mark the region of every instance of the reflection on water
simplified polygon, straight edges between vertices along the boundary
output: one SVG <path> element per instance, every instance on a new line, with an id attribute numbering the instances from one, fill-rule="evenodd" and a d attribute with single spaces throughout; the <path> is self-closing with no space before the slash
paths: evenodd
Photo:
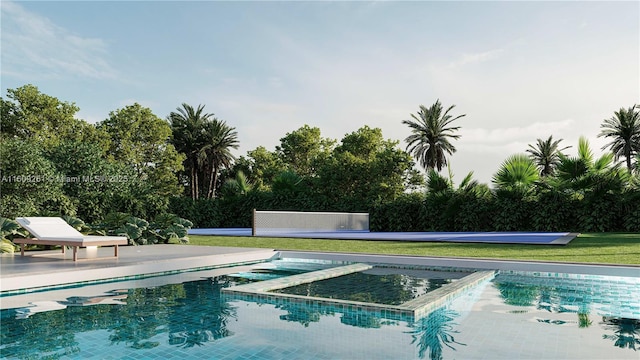
<path id="1" fill-rule="evenodd" d="M 229 322 L 238 320 L 237 303 L 230 301 L 222 294 L 221 289 L 238 284 L 233 277 L 221 276 L 203 280 L 154 287 L 117 290 L 97 296 L 72 296 L 63 301 L 51 301 L 39 306 L 2 311 L 1 357 L 56 359 L 79 354 L 87 349 L 86 334 L 100 334 L 102 341 L 106 338 L 111 345 L 117 345 L 140 351 L 150 351 L 165 344 L 183 349 L 196 348 L 217 340 L 236 335 L 229 327 Z M 321 322 L 322 318 L 339 316 L 339 321 L 343 326 L 380 331 L 384 327 L 410 328 L 411 343 L 418 349 L 420 359 L 428 355 L 432 360 L 441 358 L 443 345 L 453 349 L 453 344 L 460 344 L 452 337 L 455 333 L 453 320 L 458 314 L 445 309 L 441 309 L 416 322 L 408 324 L 398 320 L 384 318 L 365 311 L 352 312 L 312 307 L 300 303 L 293 302 L 274 305 L 276 309 L 283 311 L 276 320 L 299 323 L 304 328 Z M 396 287 L 387 296 L 400 297 L 408 290 L 405 286 Z"/>
<path id="2" fill-rule="evenodd" d="M 595 311 L 604 318 L 600 324 L 605 332 L 601 338 L 612 340 L 616 347 L 635 351 L 640 342 L 640 282 L 633 278 L 620 278 L 603 281 L 599 279 L 577 278 L 558 278 L 551 279 L 543 277 L 499 274 L 494 280 L 494 284 L 498 289 L 505 304 L 523 307 L 532 307 L 553 314 L 573 313 L 577 315 L 575 321 L 568 321 L 551 317 L 535 319 L 540 323 L 555 325 L 566 325 L 577 324 L 579 328 L 585 329 L 593 325 L 590 315 Z"/>
<path id="3" fill-rule="evenodd" d="M 168 343 L 182 347 L 191 347 L 234 334 L 227 329 L 228 320 L 235 318 L 235 308 L 222 299 L 220 290 L 231 285 L 229 279 L 222 277 L 207 280 L 166 285 L 157 287 L 132 289 L 116 291 L 117 295 L 88 298 L 73 297 L 62 303 L 68 306 L 62 310 L 31 313 L 26 318 L 24 314 L 29 308 L 2 310 L 2 356 L 21 358 L 49 354 L 48 358 L 54 358 L 79 352 L 76 335 L 89 331 L 106 330 L 109 334 L 109 341 L 113 344 L 123 344 L 134 349 L 147 349 L 159 346 L 160 342 L 154 339 L 160 334 L 168 334 Z M 118 300 L 119 306 L 114 301 L 104 302 L 109 299 Z M 94 306 L 83 306 L 93 302 Z"/>
<path id="4" fill-rule="evenodd" d="M 314 322 L 319 322 L 322 315 L 326 315 L 330 313 L 325 311 L 321 312 L 311 308 L 303 304 L 295 303 L 288 303 L 279 305 L 275 307 L 281 309 L 288 312 L 285 314 L 279 316 L 280 320 L 291 322 L 296 322 L 301 324 L 305 327 Z"/>
<path id="5" fill-rule="evenodd" d="M 354 358 L 353 354 L 362 354 L 362 347 L 380 345 L 389 353 L 368 353 L 369 358 L 393 358 L 394 353 L 403 358 L 437 359 L 479 357 L 492 358 L 492 348 L 485 343 L 477 341 L 482 332 L 491 331 L 491 336 L 506 338 L 505 330 L 492 325 L 492 313 L 473 309 L 478 294 L 500 314 L 512 317 L 534 314 L 534 320 L 528 321 L 527 326 L 536 326 L 530 336 L 543 340 L 551 328 L 556 337 L 566 336 L 567 347 L 584 334 L 593 333 L 587 342 L 602 341 L 598 348 L 611 353 L 612 357 L 633 358 L 640 347 L 640 321 L 632 315 L 638 311 L 636 298 L 640 295 L 640 283 L 562 280 L 500 275 L 486 289 L 479 287 L 471 291 L 478 293 L 465 299 L 460 298 L 418 320 L 401 320 L 362 310 L 352 311 L 293 302 L 267 303 L 256 300 L 238 300 L 222 295 L 221 289 L 247 281 L 223 276 L 196 281 L 145 288 L 115 290 L 98 296 L 71 296 L 63 301 L 42 301 L 31 307 L 1 311 L 0 356 L 8 358 L 84 358 L 93 351 L 94 357 L 140 357 L 179 353 L 181 357 L 242 358 L 264 349 L 272 349 L 273 353 L 265 358 L 282 358 L 283 339 L 299 336 L 299 343 L 285 345 L 294 348 L 291 358 L 303 358 L 315 339 L 305 337 L 320 333 L 346 340 L 348 344 L 343 348 L 331 349 L 334 358 Z M 389 290 L 379 291 L 372 297 L 402 298 L 407 295 L 405 286 L 396 286 Z M 514 347 L 535 346 L 516 337 Z M 324 354 L 330 343 L 320 343 L 316 354 Z M 402 285 L 402 277 L 392 276 L 386 280 Z M 620 294 L 622 301 L 613 301 L 611 293 Z M 99 344 L 105 345 L 98 350 L 92 349 Z M 251 339 L 248 333 L 257 335 Z"/>
<path id="6" fill-rule="evenodd" d="M 452 282 L 454 279 L 444 278 L 419 278 L 402 274 L 371 274 L 364 271 L 289 287 L 272 291 L 272 292 L 304 296 L 334 299 L 391 305 L 399 305 L 416 298 Z"/>
<path id="7" fill-rule="evenodd" d="M 413 339 L 412 344 L 416 344 L 419 350 L 418 354 L 421 359 L 425 358 L 428 349 L 429 353 L 428 359 L 433 360 L 439 360 L 443 359 L 443 345 L 453 350 L 457 349 L 452 345 L 466 345 L 456 341 L 454 335 L 459 333 L 455 328 L 456 323 L 452 322 L 460 316 L 457 312 L 444 308 L 440 308 L 412 325 L 413 329 L 410 333 Z"/>
<path id="8" fill-rule="evenodd" d="M 603 317 L 602 323 L 606 329 L 612 332 L 612 334 L 604 334 L 602 338 L 614 341 L 615 346 L 623 349 L 626 348 L 636 351 L 636 346 L 640 346 L 640 320 L 638 319 L 617 318 Z"/>

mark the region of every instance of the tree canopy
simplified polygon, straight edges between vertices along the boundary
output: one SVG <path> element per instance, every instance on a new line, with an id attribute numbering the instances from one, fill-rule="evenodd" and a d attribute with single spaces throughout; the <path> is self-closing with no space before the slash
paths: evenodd
<path id="1" fill-rule="evenodd" d="M 218 180 L 221 169 L 230 168 L 236 157 L 230 151 L 239 147 L 236 129 L 228 125 L 225 121 L 215 118 L 213 113 L 204 113 L 204 105 L 200 105 L 196 108 L 188 104 L 184 103 L 174 111 L 169 114 L 168 118 L 173 136 L 172 141 L 178 151 L 186 156 L 184 162 L 185 175 L 189 179 L 188 184 L 192 199 L 198 199 L 202 195 L 209 199 L 215 197 Z"/>
<path id="2" fill-rule="evenodd" d="M 424 169 L 436 169 L 440 172 L 447 164 L 446 154 L 452 155 L 457 150 L 450 140 L 460 139 L 460 135 L 454 134 L 461 128 L 458 126 L 451 126 L 453 122 L 467 115 L 466 114 L 454 116 L 448 113 L 456 106 L 454 104 L 444 111 L 442 105 L 438 99 L 431 107 L 427 108 L 421 104 L 417 115 L 411 114 L 412 120 L 403 120 L 402 123 L 410 127 L 412 134 L 405 139 L 407 143 L 407 151 L 415 157 Z"/>
<path id="3" fill-rule="evenodd" d="M 0 129 L 1 215 L 9 217 L 32 215 L 76 215 L 89 221 L 132 216 L 136 218 L 170 217 L 166 212 L 193 217 L 201 225 L 246 226 L 252 208 L 317 211 L 367 211 L 388 216 L 389 220 L 373 222 L 407 230 L 419 226 L 431 230 L 457 229 L 463 231 L 513 229 L 640 229 L 639 173 L 638 106 L 622 108 L 602 124 L 601 136 L 612 140 L 606 147 L 612 151 L 595 158 L 586 138 L 580 138 L 577 157 L 562 154 L 561 139 L 539 139 L 522 154 L 513 155 L 505 160 L 493 177 L 493 189 L 474 180 L 470 172 L 455 189 L 450 168 L 448 178 L 440 174 L 455 150 L 452 141 L 460 138 L 455 122 L 466 115 L 451 115 L 454 105 L 445 109 L 438 99 L 431 107 L 420 106 L 418 113 L 403 121 L 411 130 L 406 149 L 401 149 L 397 140 L 385 139 L 381 129 L 362 126 L 337 140 L 323 137 L 319 128 L 307 125 L 286 133 L 273 151 L 259 146 L 236 159 L 233 152 L 240 144 L 235 127 L 205 111 L 205 105 L 192 106 L 184 103 L 163 120 L 147 108 L 135 103 L 110 112 L 104 121 L 92 125 L 77 117 L 79 106 L 42 93 L 33 84 L 9 90 L 6 98 L 0 98 L 2 125 Z M 534 203 L 549 210 L 549 215 L 531 210 Z M 427 171 L 426 177 L 415 167 L 414 158 Z M 626 167 L 616 161 L 625 157 Z"/>
<path id="4" fill-rule="evenodd" d="M 364 126 L 359 129 L 344 136 L 339 145 L 335 147 L 330 156 L 318 166 L 317 177 L 314 182 L 322 198 L 329 203 L 341 203 L 350 202 L 353 207 L 346 206 L 348 210 L 355 210 L 362 211 L 376 202 L 392 200 L 399 196 L 407 189 L 422 184 L 422 178 L 414 168 L 414 163 L 409 154 L 397 148 L 398 142 L 384 139 L 381 129 Z"/>
<path id="5" fill-rule="evenodd" d="M 176 173 L 184 169 L 183 164 L 186 155 L 178 153 L 173 145 L 169 143 L 172 133 L 169 124 L 152 113 L 151 109 L 143 107 L 137 103 L 111 112 L 108 119 L 96 124 L 97 129 L 108 134 L 109 138 L 107 156 L 110 160 L 130 165 L 141 180 L 150 182 L 155 190 L 161 195 L 166 196 L 180 193 L 182 189 L 178 184 Z"/>
<path id="6" fill-rule="evenodd" d="M 316 172 L 317 163 L 326 159 L 329 155 L 336 141 L 321 137 L 321 130 L 316 127 L 312 127 L 305 125 L 296 130 L 286 134 L 283 138 L 280 139 L 281 144 L 276 147 L 276 153 L 289 170 L 301 176 L 314 176 Z"/>
<path id="7" fill-rule="evenodd" d="M 571 147 L 569 146 L 560 148 L 559 144 L 563 139 L 554 140 L 551 134 L 547 140 L 537 139 L 536 146 L 529 144 L 529 148 L 525 151 L 530 154 L 531 159 L 534 161 L 540 172 L 540 176 L 544 177 L 547 176 L 552 175 L 560 162 L 560 158 L 562 151 Z"/>
<path id="8" fill-rule="evenodd" d="M 104 134 L 94 127 L 83 120 L 74 118 L 79 109 L 74 103 L 62 101 L 54 97 L 41 93 L 35 85 L 25 85 L 19 88 L 7 90 L 7 96 L 10 100 L 0 99 L 2 122 L 2 136 L 34 141 L 45 149 L 56 145 L 64 140 L 72 140 L 92 142 L 103 146 L 105 142 Z"/>
<path id="9" fill-rule="evenodd" d="M 597 136 L 602 137 L 610 138 L 610 142 L 602 147 L 603 150 L 609 148 L 615 156 L 615 161 L 624 156 L 626 163 L 626 167 L 630 172 L 633 168 L 633 164 L 634 156 L 640 153 L 640 106 L 634 105 L 628 108 L 621 108 L 615 112 L 613 118 L 605 119 L 601 127 L 601 133 Z"/>

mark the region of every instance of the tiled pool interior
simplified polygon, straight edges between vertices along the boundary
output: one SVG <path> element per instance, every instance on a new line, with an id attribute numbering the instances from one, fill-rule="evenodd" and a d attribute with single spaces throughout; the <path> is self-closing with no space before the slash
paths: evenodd
<path id="1" fill-rule="evenodd" d="M 298 259 L 282 258 L 284 259 L 277 259 L 267 262 L 255 265 L 248 271 L 235 272 L 229 276 L 245 279 L 252 281 L 258 281 L 276 279 L 284 277 L 332 268 L 348 264 L 348 262 L 344 262 L 306 259 L 302 261 Z"/>
<path id="2" fill-rule="evenodd" d="M 399 305 L 440 288 L 444 285 L 451 283 L 470 273 L 466 272 L 459 272 L 413 271 L 406 269 L 382 267 L 374 267 L 368 270 L 361 271 L 346 275 L 275 290 L 272 292 L 303 296 L 346 300 L 391 305 Z"/>
<path id="3" fill-rule="evenodd" d="M 244 267 L 241 271 L 231 268 L 224 274 L 210 272 L 190 273 L 188 281 L 154 279 L 153 284 L 130 282 L 105 284 L 91 297 L 91 286 L 83 287 L 82 296 L 76 296 L 73 289 L 51 291 L 49 300 L 27 307 L 1 310 L 0 356 L 5 358 L 160 359 L 523 359 L 637 359 L 640 355 L 640 278 L 513 271 L 502 271 L 488 279 L 478 277 L 479 271 L 442 286 L 436 290 L 402 304 L 410 303 L 438 292 L 446 299 L 415 317 L 363 305 L 359 302 L 328 302 L 269 294 L 229 291 L 255 284 L 255 289 L 264 289 L 269 280 L 287 284 L 286 278 L 327 276 L 348 270 L 367 271 L 379 264 L 355 264 L 304 260 L 298 263 L 290 273 L 262 281 L 238 274 L 254 272 Z M 275 263 L 255 265 L 256 273 L 288 273 Z M 420 267 L 404 268 L 405 276 L 441 270 L 452 273 L 456 269 L 436 269 Z M 443 291 L 474 275 L 477 279 L 457 290 Z M 403 267 L 391 266 L 385 271 L 402 274 Z M 404 288 L 393 287 L 384 291 L 401 292 Z"/>

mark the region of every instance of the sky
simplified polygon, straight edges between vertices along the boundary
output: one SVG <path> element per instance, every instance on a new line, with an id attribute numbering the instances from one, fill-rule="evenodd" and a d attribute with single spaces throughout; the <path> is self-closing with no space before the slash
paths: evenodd
<path id="1" fill-rule="evenodd" d="M 366 125 L 382 129 L 384 138 L 397 141 L 402 150 L 411 131 L 402 122 L 418 112 L 420 104 L 429 107 L 439 99 L 445 108 L 455 104 L 452 115 L 467 115 L 456 121 L 461 137 L 453 143 L 458 150 L 449 160 L 456 184 L 472 170 L 477 180 L 488 184 L 505 159 L 552 135 L 574 155 L 580 135 L 587 137 L 597 155 L 608 141 L 597 137 L 603 120 L 612 117 L 615 111 L 640 103 L 640 2 L 557 1 L 391 1 L 379 2 L 357 1 L 1 1 L 1 95 L 6 98 L 6 90 L 33 83 L 43 93 L 79 106 L 77 117 L 93 123 L 107 119 L 111 112 L 139 102 L 163 120 L 184 103 L 205 106 L 205 110 L 236 129 L 241 147 L 233 154 L 241 156 L 261 145 L 274 152 L 281 138 L 305 125 L 319 128 L 323 137 L 338 140 Z"/>

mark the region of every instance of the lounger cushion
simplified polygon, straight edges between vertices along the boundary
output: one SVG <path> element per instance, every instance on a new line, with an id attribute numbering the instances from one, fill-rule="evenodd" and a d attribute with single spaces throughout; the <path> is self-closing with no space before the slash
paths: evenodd
<path id="1" fill-rule="evenodd" d="M 95 243 L 100 243 L 107 246 L 106 242 L 111 242 L 111 244 L 127 244 L 127 238 L 120 236 L 92 236 L 84 235 L 65 222 L 62 218 L 54 217 L 23 217 L 15 219 L 17 222 L 39 240 L 51 241 L 76 242 L 85 246 Z"/>
<path id="2" fill-rule="evenodd" d="M 35 237 L 41 240 L 62 240 L 66 241 L 73 240 L 82 241 L 84 235 L 72 227 L 61 218 L 53 217 L 25 217 L 21 218 L 16 218 L 16 222 L 17 222 Z"/>

